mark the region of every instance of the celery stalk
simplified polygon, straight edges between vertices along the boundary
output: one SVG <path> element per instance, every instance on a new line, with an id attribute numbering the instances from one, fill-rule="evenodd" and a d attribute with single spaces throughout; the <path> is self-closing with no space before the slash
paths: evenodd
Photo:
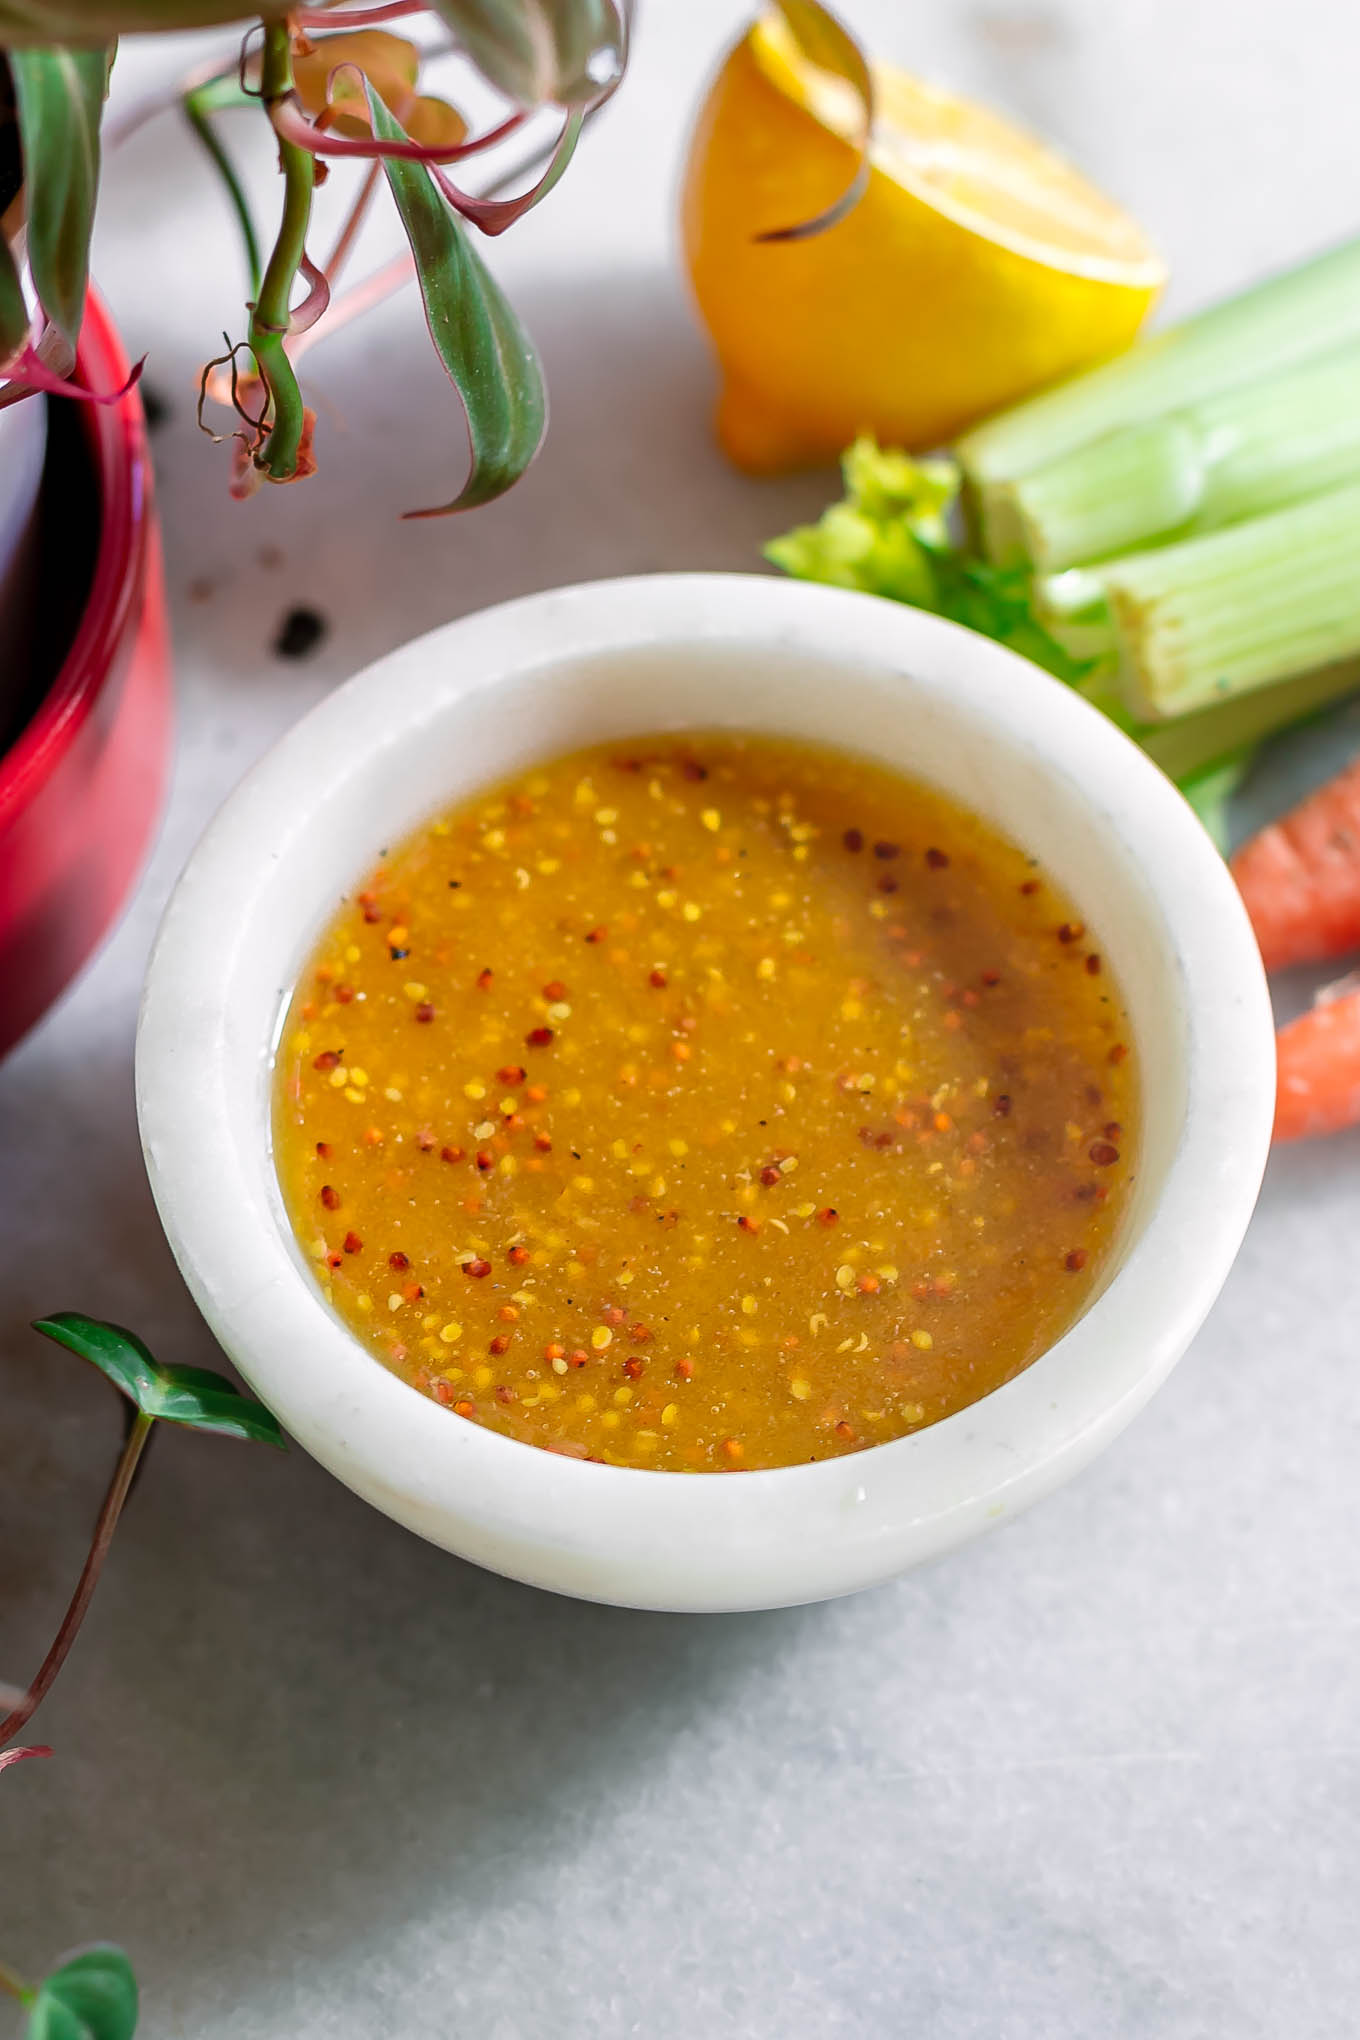
<path id="1" fill-rule="evenodd" d="M 956 450 L 971 490 L 982 495 L 986 523 L 986 491 L 996 484 L 1013 480 L 1117 428 L 1182 410 L 1360 338 L 1360 239 L 1345 244 L 1141 342 L 1122 355 L 986 421 L 964 436 Z"/>
<path id="2" fill-rule="evenodd" d="M 1360 484 L 1354 484 L 1213 534 L 1105 563 L 1089 573 L 1104 587 L 1119 647 L 1121 684 L 1128 706 L 1143 721 L 1162 721 L 1360 652 Z"/>
<path id="3" fill-rule="evenodd" d="M 1170 777 L 1181 784 L 1210 765 L 1305 719 L 1360 688 L 1360 661 L 1347 660 L 1241 695 L 1171 722 L 1137 726 L 1134 732 L 1143 748 Z"/>
<path id="4" fill-rule="evenodd" d="M 1016 481 L 999 484 L 993 493 L 997 511 L 1004 502 L 1022 553 L 1041 571 L 1052 572 L 1170 538 L 1220 528 L 1360 478 L 1360 342 L 1190 409 L 1112 432 Z"/>

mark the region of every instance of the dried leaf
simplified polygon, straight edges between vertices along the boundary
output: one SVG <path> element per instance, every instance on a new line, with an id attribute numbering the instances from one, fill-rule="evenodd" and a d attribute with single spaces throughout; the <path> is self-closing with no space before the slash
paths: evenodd
<path id="1" fill-rule="evenodd" d="M 302 106 L 314 118 L 330 107 L 333 131 L 353 137 L 371 132 L 361 72 L 399 119 L 415 96 L 421 54 L 415 44 L 382 30 L 367 29 L 318 38 L 307 54 L 293 57 L 294 86 Z"/>

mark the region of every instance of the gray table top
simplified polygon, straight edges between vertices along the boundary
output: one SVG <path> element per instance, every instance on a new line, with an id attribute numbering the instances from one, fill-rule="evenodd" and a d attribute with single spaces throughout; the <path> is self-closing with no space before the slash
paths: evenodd
<path id="1" fill-rule="evenodd" d="M 123 1941 L 142 1974 L 148 2040 L 437 2040 L 877 2038 L 1327 2040 L 1352 2028 L 1360 1985 L 1360 1663 L 1354 1238 L 1360 1211 L 1360 1135 L 1276 1158 L 1239 1267 L 1191 1354 L 1136 1426 L 1079 1481 L 1008 1529 L 894 1586 L 834 1605 L 747 1618 L 664 1618 L 577 1605 L 499 1581 L 427 1548 L 359 1503 L 312 1463 L 181 1435 L 158 1441 L 76 1654 L 38 1724 L 58 1756 L 7 1775 L 0 1835 L 0 1954 L 25 1971 L 92 1937 Z M 760 539 L 826 499 L 825 477 L 758 487 L 725 470 L 705 434 L 710 374 L 670 254 L 674 164 L 696 90 L 743 10 L 732 0 L 645 5 L 634 78 L 553 201 L 495 252 L 543 345 L 556 411 L 547 455 L 508 502 L 453 525 L 399 526 L 395 511 L 451 492 L 461 437 L 408 298 L 315 356 L 325 476 L 237 507 L 191 418 L 194 370 L 239 288 L 224 210 L 174 127 L 140 134 L 112 163 L 99 250 L 105 287 L 172 414 L 156 440 L 178 652 L 180 738 L 173 801 L 151 869 L 117 935 L 58 1011 L 0 1071 L 0 1677 L 25 1677 L 70 1586 L 115 1441 L 115 1411 L 97 1385 L 22 1328 L 39 1310 L 76 1306 L 135 1324 L 167 1358 L 214 1362 L 160 1235 L 138 1160 L 129 1068 L 137 986 L 157 914 L 204 817 L 262 748 L 337 680 L 402 637 L 492 599 L 556 582 L 666 566 L 753 566 Z M 1341 0 L 1052 0 L 1042 5 L 858 0 L 846 10 L 884 52 L 995 100 L 1054 136 L 1143 216 L 1174 260 L 1173 307 L 1188 306 L 1353 227 L 1355 21 Z M 1249 796 L 1262 812 L 1360 734 L 1354 712 L 1284 747 Z M 325 612 L 331 633 L 310 661 L 286 665 L 268 650 L 283 610 L 301 600 Z M 123 106 L 187 58 L 188 45 L 125 51 L 117 91 Z M 179 273 L 162 326 L 146 278 L 150 259 Z"/>

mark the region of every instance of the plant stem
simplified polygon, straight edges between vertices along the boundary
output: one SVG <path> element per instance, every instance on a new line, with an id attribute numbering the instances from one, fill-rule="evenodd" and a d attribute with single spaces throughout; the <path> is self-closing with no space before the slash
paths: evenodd
<path id="1" fill-rule="evenodd" d="M 35 1993 L 31 1988 L 25 1985 L 19 1977 L 2 1962 L 0 1962 L 0 1989 L 24 2005 L 32 2004 Z"/>
<path id="2" fill-rule="evenodd" d="M 156 1420 L 138 1411 L 133 1420 L 102 1505 L 84 1567 L 56 1636 L 24 1699 L 0 1724 L 0 1749 L 22 1730 L 49 1690 L 66 1657 L 88 1609 L 134 1474 Z"/>
<path id="3" fill-rule="evenodd" d="M 336 242 L 324 266 L 327 283 L 334 289 L 347 262 L 383 173 L 381 163 L 375 162 L 369 165 L 354 202 L 337 237 Z"/>
<path id="4" fill-rule="evenodd" d="M 275 481 L 287 481 L 295 476 L 304 421 L 302 394 L 284 345 L 289 329 L 291 292 L 303 255 L 315 179 L 315 160 L 309 152 L 280 138 L 279 154 L 284 183 L 284 203 L 278 232 L 251 317 L 248 340 L 269 396 L 273 423 L 256 463 Z M 267 108 L 287 97 L 293 86 L 288 26 L 284 23 L 265 24 L 260 91 Z"/>
<path id="5" fill-rule="evenodd" d="M 221 176 L 237 218 L 243 241 L 251 294 L 258 298 L 261 288 L 261 264 L 258 242 L 245 193 L 230 158 L 215 131 L 209 114 L 198 92 L 191 90 L 184 93 L 181 102 L 185 116 Z"/>

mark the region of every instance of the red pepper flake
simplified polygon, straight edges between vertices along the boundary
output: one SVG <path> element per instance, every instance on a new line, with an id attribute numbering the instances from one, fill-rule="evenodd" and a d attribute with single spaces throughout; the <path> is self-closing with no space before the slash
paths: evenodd
<path id="1" fill-rule="evenodd" d="M 667 988 L 668 980 L 666 972 L 660 968 L 654 968 L 649 974 L 649 983 L 653 988 L 662 989 Z"/>
<path id="2" fill-rule="evenodd" d="M 758 1234 L 761 1229 L 761 1223 L 745 1214 L 740 1214 L 736 1221 L 739 1228 L 753 1235 Z"/>
<path id="3" fill-rule="evenodd" d="M 607 937 L 607 928 L 603 926 L 598 926 L 588 931 L 584 937 L 585 943 L 594 945 L 603 942 Z"/>
<path id="4" fill-rule="evenodd" d="M 873 855 L 878 859 L 887 861 L 897 858 L 901 853 L 901 846 L 894 842 L 882 840 L 874 842 Z"/>
<path id="5" fill-rule="evenodd" d="M 434 1399 L 442 1405 L 447 1406 L 453 1402 L 455 1392 L 452 1386 L 447 1382 L 442 1380 L 436 1380 L 433 1385 L 432 1392 Z"/>
<path id="6" fill-rule="evenodd" d="M 867 1272 L 860 1275 L 857 1280 L 856 1286 L 859 1293 L 872 1295 L 878 1293 L 881 1287 L 880 1278 L 875 1274 Z"/>
<path id="7" fill-rule="evenodd" d="M 825 1227 L 831 1227 L 839 1222 L 839 1215 L 836 1209 L 831 1207 L 827 1207 L 818 1212 L 817 1217 L 818 1223 Z"/>
<path id="8" fill-rule="evenodd" d="M 482 1279 L 491 1272 L 491 1265 L 486 1259 L 475 1258 L 463 1264 L 463 1271 L 466 1276 L 473 1279 Z"/>
<path id="9" fill-rule="evenodd" d="M 339 1194 L 330 1184 L 321 1186 L 320 1194 L 320 1201 L 327 1210 L 333 1211 L 340 1208 L 341 1200 Z"/>
<path id="10" fill-rule="evenodd" d="M 319 1071 L 328 1072 L 339 1066 L 341 1058 L 340 1053 L 334 1050 L 327 1050 L 318 1054 L 313 1061 L 313 1068 Z"/>
<path id="11" fill-rule="evenodd" d="M 681 1379 L 688 1380 L 692 1378 L 694 1373 L 694 1362 L 687 1358 L 682 1358 L 675 1363 L 674 1373 Z"/>
<path id="12" fill-rule="evenodd" d="M 478 1149 L 475 1156 L 475 1164 L 479 1171 L 488 1172 L 495 1166 L 495 1156 L 487 1149 Z"/>
<path id="13" fill-rule="evenodd" d="M 476 986 L 479 990 L 488 991 L 493 983 L 494 973 L 489 967 L 484 967 L 479 973 L 476 980 Z"/>
<path id="14" fill-rule="evenodd" d="M 492 1354 L 498 1356 L 503 1355 L 509 1348 L 511 1337 L 507 1334 L 497 1334 L 489 1342 L 488 1351 Z"/>
<path id="15" fill-rule="evenodd" d="M 1092 976 L 1100 974 L 1102 967 L 1102 960 L 1099 954 L 1089 953 L 1085 959 L 1085 971 Z"/>
<path id="16" fill-rule="evenodd" d="M 1080 922 L 1064 922 L 1057 931 L 1058 940 L 1065 945 L 1069 945 L 1080 940 L 1085 932 L 1084 924 Z"/>
<path id="17" fill-rule="evenodd" d="M 381 910 L 375 906 L 369 905 L 363 908 L 363 919 L 366 924 L 373 925 L 378 923 L 382 917 Z"/>
<path id="18" fill-rule="evenodd" d="M 632 1380 L 640 1379 L 644 1371 L 645 1363 L 641 1357 L 633 1356 L 624 1361 L 622 1371 L 625 1376 Z"/>
<path id="19" fill-rule="evenodd" d="M 550 1135 L 544 1132 L 537 1132 L 534 1137 L 534 1146 L 540 1153 L 548 1153 L 552 1151 L 553 1143 Z"/>
<path id="20" fill-rule="evenodd" d="M 985 988 L 993 988 L 1001 982 L 1001 973 L 992 968 L 981 973 L 980 981 Z"/>
<path id="21" fill-rule="evenodd" d="M 526 1045 L 532 1048 L 541 1048 L 549 1046 L 554 1038 L 554 1032 L 552 1028 L 545 1026 L 538 1026 L 529 1031 L 525 1038 Z"/>
<path id="22" fill-rule="evenodd" d="M 682 772 L 685 779 L 694 782 L 703 782 L 709 777 L 708 769 L 696 760 L 686 759 L 682 765 Z"/>
<path id="23" fill-rule="evenodd" d="M 1097 1140 L 1090 1145 L 1088 1153 L 1090 1159 L 1096 1166 L 1109 1166 L 1117 1162 L 1120 1157 L 1118 1148 L 1107 1140 Z"/>
<path id="24" fill-rule="evenodd" d="M 315 1151 L 318 1158 L 324 1160 L 331 1160 L 333 1151 L 331 1145 L 324 1141 L 318 1141 L 315 1145 Z"/>
<path id="25" fill-rule="evenodd" d="M 415 1007 L 414 1017 L 415 1021 L 422 1024 L 429 1024 L 434 1020 L 436 1013 L 435 1007 L 431 1003 L 423 1002 Z"/>
<path id="26" fill-rule="evenodd" d="M 1012 1098 L 1006 1094 L 1001 1094 L 994 1100 L 993 1111 L 994 1116 L 1003 1118 L 1010 1116 L 1012 1109 Z"/>
<path id="27" fill-rule="evenodd" d="M 631 1338 L 637 1343 L 646 1343 L 651 1341 L 654 1335 L 651 1329 L 644 1322 L 636 1321 L 629 1328 Z"/>
<path id="28" fill-rule="evenodd" d="M 925 862 L 928 868 L 935 870 L 947 868 L 950 862 L 949 856 L 938 848 L 930 847 L 924 853 Z"/>
<path id="29" fill-rule="evenodd" d="M 853 1441 L 855 1437 L 854 1429 L 847 1420 L 841 1419 L 834 1426 L 836 1435 L 846 1441 Z"/>
<path id="30" fill-rule="evenodd" d="M 508 1064 L 499 1068 L 496 1073 L 498 1082 L 507 1086 L 516 1086 L 524 1082 L 526 1072 L 522 1066 Z"/>
<path id="31" fill-rule="evenodd" d="M 530 1252 L 528 1248 L 520 1243 L 509 1248 L 507 1255 L 507 1260 L 510 1266 L 518 1267 L 527 1263 L 530 1257 Z"/>
<path id="32" fill-rule="evenodd" d="M 342 1243 L 345 1253 L 352 1255 L 361 1251 L 363 1243 L 361 1237 L 351 1229 L 346 1234 Z"/>
<path id="33" fill-rule="evenodd" d="M 771 1187 L 779 1183 L 781 1179 L 781 1172 L 777 1166 L 770 1164 L 761 1168 L 759 1179 L 765 1187 Z"/>
<path id="34" fill-rule="evenodd" d="M 1040 889 L 1040 881 L 1036 879 L 1031 879 L 1022 883 L 1019 888 L 1020 893 L 1025 896 L 1034 896 Z"/>
<path id="35" fill-rule="evenodd" d="M 542 986 L 542 996 L 552 1002 L 560 1001 L 567 996 L 567 987 L 559 980 L 555 979 Z"/>
<path id="36" fill-rule="evenodd" d="M 327 1265 L 333 1269 L 339 1269 L 343 1264 L 343 1254 L 336 1252 L 331 1252 L 326 1257 Z"/>
<path id="37" fill-rule="evenodd" d="M 413 1303 L 419 1301 L 425 1294 L 423 1286 L 416 1282 L 405 1284 L 402 1293 L 406 1301 Z"/>
<path id="38" fill-rule="evenodd" d="M 352 987 L 346 983 L 339 983 L 334 988 L 334 996 L 338 1003 L 345 1004 L 351 1003 L 355 995 Z"/>
<path id="39" fill-rule="evenodd" d="M 885 874 L 877 880 L 876 889 L 879 893 L 889 895 L 897 892 L 899 888 L 899 881 L 890 874 Z"/>
<path id="40" fill-rule="evenodd" d="M 394 1270 L 403 1271 L 410 1267 L 409 1257 L 403 1252 L 395 1251 L 388 1256 L 388 1266 Z"/>
<path id="41" fill-rule="evenodd" d="M 859 854 L 863 849 L 865 840 L 861 829 L 852 827 L 845 831 L 842 839 L 845 849 L 853 854 Z"/>
<path id="42" fill-rule="evenodd" d="M 1088 1259 L 1087 1250 L 1080 1248 L 1069 1251 L 1065 1257 L 1064 1266 L 1068 1272 L 1080 1272 L 1086 1264 Z"/>
<path id="43" fill-rule="evenodd" d="M 447 1163 L 456 1163 L 465 1158 L 465 1151 L 462 1147 L 447 1145 L 441 1148 L 441 1159 Z"/>
<path id="44" fill-rule="evenodd" d="M 452 1406 L 455 1414 L 465 1418 L 473 1417 L 475 1410 L 475 1404 L 471 1399 L 464 1397 L 455 1401 Z"/>
<path id="45" fill-rule="evenodd" d="M 575 1369 L 583 1368 L 588 1364 L 589 1356 L 585 1350 L 577 1348 L 573 1350 L 568 1356 L 569 1365 Z"/>
<path id="46" fill-rule="evenodd" d="M 1120 1123 L 1116 1121 L 1111 1121 L 1104 1126 L 1103 1131 L 1105 1138 L 1112 1141 L 1117 1141 L 1122 1137 L 1123 1129 Z"/>
<path id="47" fill-rule="evenodd" d="M 1129 1053 L 1126 1043 L 1115 1043 L 1108 1052 L 1107 1061 L 1112 1065 L 1117 1065 L 1123 1062 Z"/>

